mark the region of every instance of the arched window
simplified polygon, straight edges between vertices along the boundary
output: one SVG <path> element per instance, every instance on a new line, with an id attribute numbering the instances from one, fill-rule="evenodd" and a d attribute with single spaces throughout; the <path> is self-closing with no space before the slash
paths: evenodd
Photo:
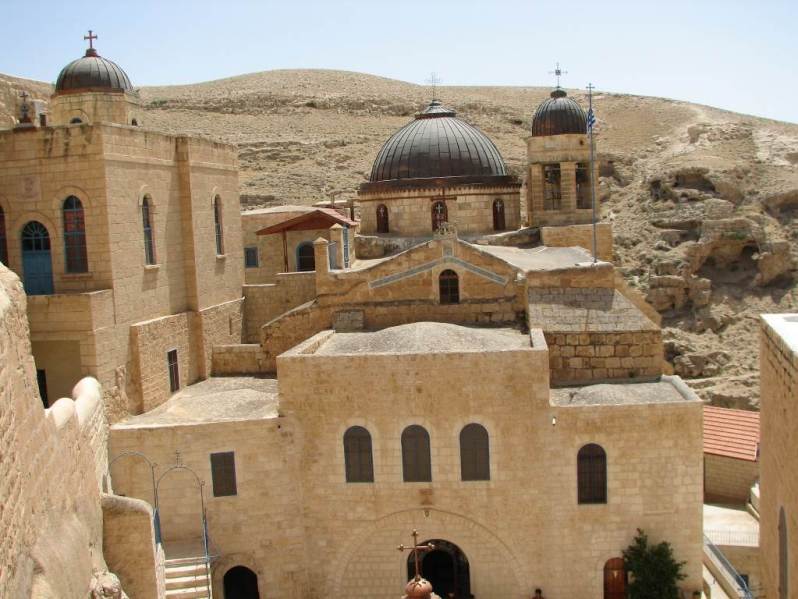
<path id="1" fill-rule="evenodd" d="M 459 303 L 459 279 L 457 273 L 450 269 L 448 269 L 441 272 L 439 276 L 439 286 L 440 304 L 455 304 Z"/>
<path id="2" fill-rule="evenodd" d="M 422 427 L 418 425 L 409 425 L 401 434 L 403 477 L 404 482 L 431 482 L 430 438 L 428 432 Z"/>
<path id="3" fill-rule="evenodd" d="M 438 230 L 442 224 L 448 221 L 448 214 L 446 205 L 444 201 L 435 201 L 432 205 L 431 209 L 432 223 L 432 228 L 433 232 Z"/>
<path id="4" fill-rule="evenodd" d="M 246 567 L 241 565 L 230 568 L 224 575 L 223 580 L 224 599 L 259 599 L 258 577 L 253 571 Z"/>
<path id="5" fill-rule="evenodd" d="M 789 599 L 789 556 L 788 533 L 787 523 L 784 509 L 782 507 L 779 512 L 778 533 L 778 553 L 779 599 Z"/>
<path id="6" fill-rule="evenodd" d="M 607 502 L 606 452 L 598 444 L 589 444 L 584 446 L 579 450 L 577 458 L 578 498 L 578 504 L 602 504 Z"/>
<path id="7" fill-rule="evenodd" d="M 213 205 L 214 225 L 216 249 L 216 255 L 224 255 L 223 227 L 221 199 L 218 195 L 214 197 Z"/>
<path id="8" fill-rule="evenodd" d="M 8 266 L 7 241 L 6 237 L 5 216 L 3 208 L 0 205 L 0 263 Z"/>
<path id="9" fill-rule="evenodd" d="M 493 226 L 494 230 L 499 231 L 505 230 L 506 226 L 505 222 L 505 218 L 504 203 L 502 199 L 495 199 L 492 206 L 493 216 Z"/>
<path id="10" fill-rule="evenodd" d="M 82 119 L 78 117 L 74 117 L 70 120 L 69 124 L 82 124 Z"/>
<path id="11" fill-rule="evenodd" d="M 460 439 L 461 480 L 468 481 L 490 480 L 489 436 L 487 430 L 479 424 L 472 423 L 467 425 L 461 430 Z"/>
<path id="12" fill-rule="evenodd" d="M 604 569 L 604 599 L 626 599 L 627 595 L 627 575 L 623 558 L 610 558 L 605 564 Z"/>
<path id="13" fill-rule="evenodd" d="M 81 201 L 76 196 L 70 196 L 63 202 L 63 213 L 65 260 L 66 273 L 83 273 L 88 272 L 85 227 L 84 212 Z"/>
<path id="14" fill-rule="evenodd" d="M 145 256 L 145 263 L 148 265 L 154 265 L 156 262 L 156 257 L 153 233 L 151 207 L 149 196 L 145 196 L 142 201 L 141 210 Z"/>
<path id="15" fill-rule="evenodd" d="M 387 208 L 384 204 L 379 204 L 376 210 L 377 224 L 377 233 L 389 233 L 389 214 Z"/>
<path id="16" fill-rule="evenodd" d="M 315 270 L 315 254 L 312 242 L 303 242 L 297 247 L 296 254 L 296 259 L 297 271 L 304 272 Z"/>
<path id="17" fill-rule="evenodd" d="M 52 294 L 54 290 L 52 274 L 51 253 L 51 247 L 49 234 L 46 228 L 40 223 L 36 221 L 30 221 L 23 228 L 21 233 L 22 259 L 24 278 L 24 287 L 27 295 L 45 295 Z"/>
<path id="18" fill-rule="evenodd" d="M 134 126 L 138 126 L 138 122 L 135 118 L 131 120 L 131 125 Z"/>
<path id="19" fill-rule="evenodd" d="M 372 448 L 371 436 L 367 429 L 359 426 L 352 426 L 344 433 L 344 449 L 346 482 L 374 482 Z"/>

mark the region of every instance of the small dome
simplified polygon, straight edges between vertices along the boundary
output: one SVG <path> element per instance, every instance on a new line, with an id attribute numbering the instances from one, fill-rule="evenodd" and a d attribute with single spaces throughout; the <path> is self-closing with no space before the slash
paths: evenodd
<path id="1" fill-rule="evenodd" d="M 484 133 L 457 117 L 455 111 L 443 106 L 439 101 L 433 100 L 429 106 L 387 140 L 379 152 L 372 167 L 369 183 L 363 185 L 364 190 L 375 184 L 405 187 L 422 184 L 422 180 L 445 178 L 458 178 L 457 183 L 502 183 L 495 178 L 507 179 L 509 183 L 515 180 L 507 174 L 505 164 L 496 146 Z"/>
<path id="2" fill-rule="evenodd" d="M 585 134 L 587 125 L 586 120 L 586 114 L 578 102 L 568 97 L 564 90 L 558 88 L 551 92 L 551 97 L 540 104 L 535 113 L 532 121 L 531 132 L 532 136 L 547 136 L 565 134 Z"/>
<path id="3" fill-rule="evenodd" d="M 63 68 L 58 77 L 55 88 L 56 93 L 76 91 L 118 91 L 129 92 L 134 90 L 126 73 L 117 64 L 98 55 L 96 49 L 88 48 L 84 56 L 71 62 Z"/>
<path id="4" fill-rule="evenodd" d="M 433 591 L 433 588 L 430 582 L 422 578 L 418 577 L 410 580 L 405 587 L 405 599 L 429 599 Z"/>

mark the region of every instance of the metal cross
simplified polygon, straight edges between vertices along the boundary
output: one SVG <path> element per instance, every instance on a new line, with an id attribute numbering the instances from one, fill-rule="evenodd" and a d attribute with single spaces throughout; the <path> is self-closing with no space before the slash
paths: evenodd
<path id="1" fill-rule="evenodd" d="M 98 39 L 98 35 L 93 35 L 92 29 L 88 31 L 88 36 L 84 36 L 83 40 L 88 40 L 90 45 L 90 49 L 93 49 L 93 40 L 94 40 Z"/>
<path id="2" fill-rule="evenodd" d="M 436 215 L 440 217 L 444 215 L 445 209 L 444 205 L 443 204 L 439 202 L 435 204 L 434 209 L 436 213 Z"/>
<path id="3" fill-rule="evenodd" d="M 436 73 L 432 72 L 429 77 L 425 82 L 431 85 L 432 89 L 432 101 L 436 101 L 436 88 L 442 81 Z"/>
<path id="4" fill-rule="evenodd" d="M 402 544 L 398 546 L 398 551 L 410 550 L 411 554 L 414 558 L 415 572 L 414 580 L 418 580 L 421 578 L 420 571 L 419 552 L 427 551 L 431 551 L 435 549 L 435 547 L 432 543 L 428 543 L 425 545 L 418 545 L 418 533 L 415 528 L 412 533 L 413 541 L 413 545 L 408 547 Z"/>
<path id="5" fill-rule="evenodd" d="M 23 90 L 19 95 L 22 99 L 22 100 L 24 104 L 29 96 L 29 94 L 25 91 Z"/>
<path id="6" fill-rule="evenodd" d="M 550 71 L 549 74 L 552 74 L 556 76 L 556 87 L 560 89 L 560 77 L 565 74 L 569 74 L 567 73 L 569 72 L 561 70 L 560 65 L 557 61 L 556 66 L 554 71 Z"/>

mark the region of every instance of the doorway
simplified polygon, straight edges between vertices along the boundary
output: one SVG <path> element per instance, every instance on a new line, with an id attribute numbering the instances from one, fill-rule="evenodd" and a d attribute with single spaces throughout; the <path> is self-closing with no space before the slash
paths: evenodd
<path id="1" fill-rule="evenodd" d="M 435 549 L 421 555 L 421 575 L 431 583 L 435 593 L 443 599 L 471 599 L 469 562 L 462 550 L 456 544 L 440 539 L 433 539 L 423 542 L 433 544 Z M 414 576 L 414 562 L 410 555 L 407 564 L 408 580 Z"/>
<path id="2" fill-rule="evenodd" d="M 604 570 L 604 599 L 625 599 L 627 595 L 627 575 L 623 558 L 612 558 L 605 563 Z"/>
<path id="3" fill-rule="evenodd" d="M 47 295 L 53 293 L 53 285 L 51 251 L 49 234 L 46 228 L 40 223 L 36 221 L 29 221 L 22 230 L 22 257 L 24 277 L 24 289 L 28 295 Z"/>
<path id="4" fill-rule="evenodd" d="M 259 599 L 258 579 L 256 574 L 251 570 L 244 566 L 234 566 L 225 573 L 223 581 L 224 595 L 224 599 Z"/>

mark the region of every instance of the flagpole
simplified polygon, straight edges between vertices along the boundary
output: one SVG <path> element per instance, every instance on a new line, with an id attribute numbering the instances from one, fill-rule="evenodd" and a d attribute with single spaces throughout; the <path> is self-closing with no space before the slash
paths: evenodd
<path id="1" fill-rule="evenodd" d="M 594 163 L 594 152 L 593 123 L 594 117 L 592 107 L 592 94 L 593 86 L 590 82 L 587 87 L 589 94 L 588 128 L 590 151 L 590 177 L 592 208 L 592 233 L 593 263 L 597 263 L 597 240 L 596 229 L 597 225 L 596 212 L 595 172 Z"/>

